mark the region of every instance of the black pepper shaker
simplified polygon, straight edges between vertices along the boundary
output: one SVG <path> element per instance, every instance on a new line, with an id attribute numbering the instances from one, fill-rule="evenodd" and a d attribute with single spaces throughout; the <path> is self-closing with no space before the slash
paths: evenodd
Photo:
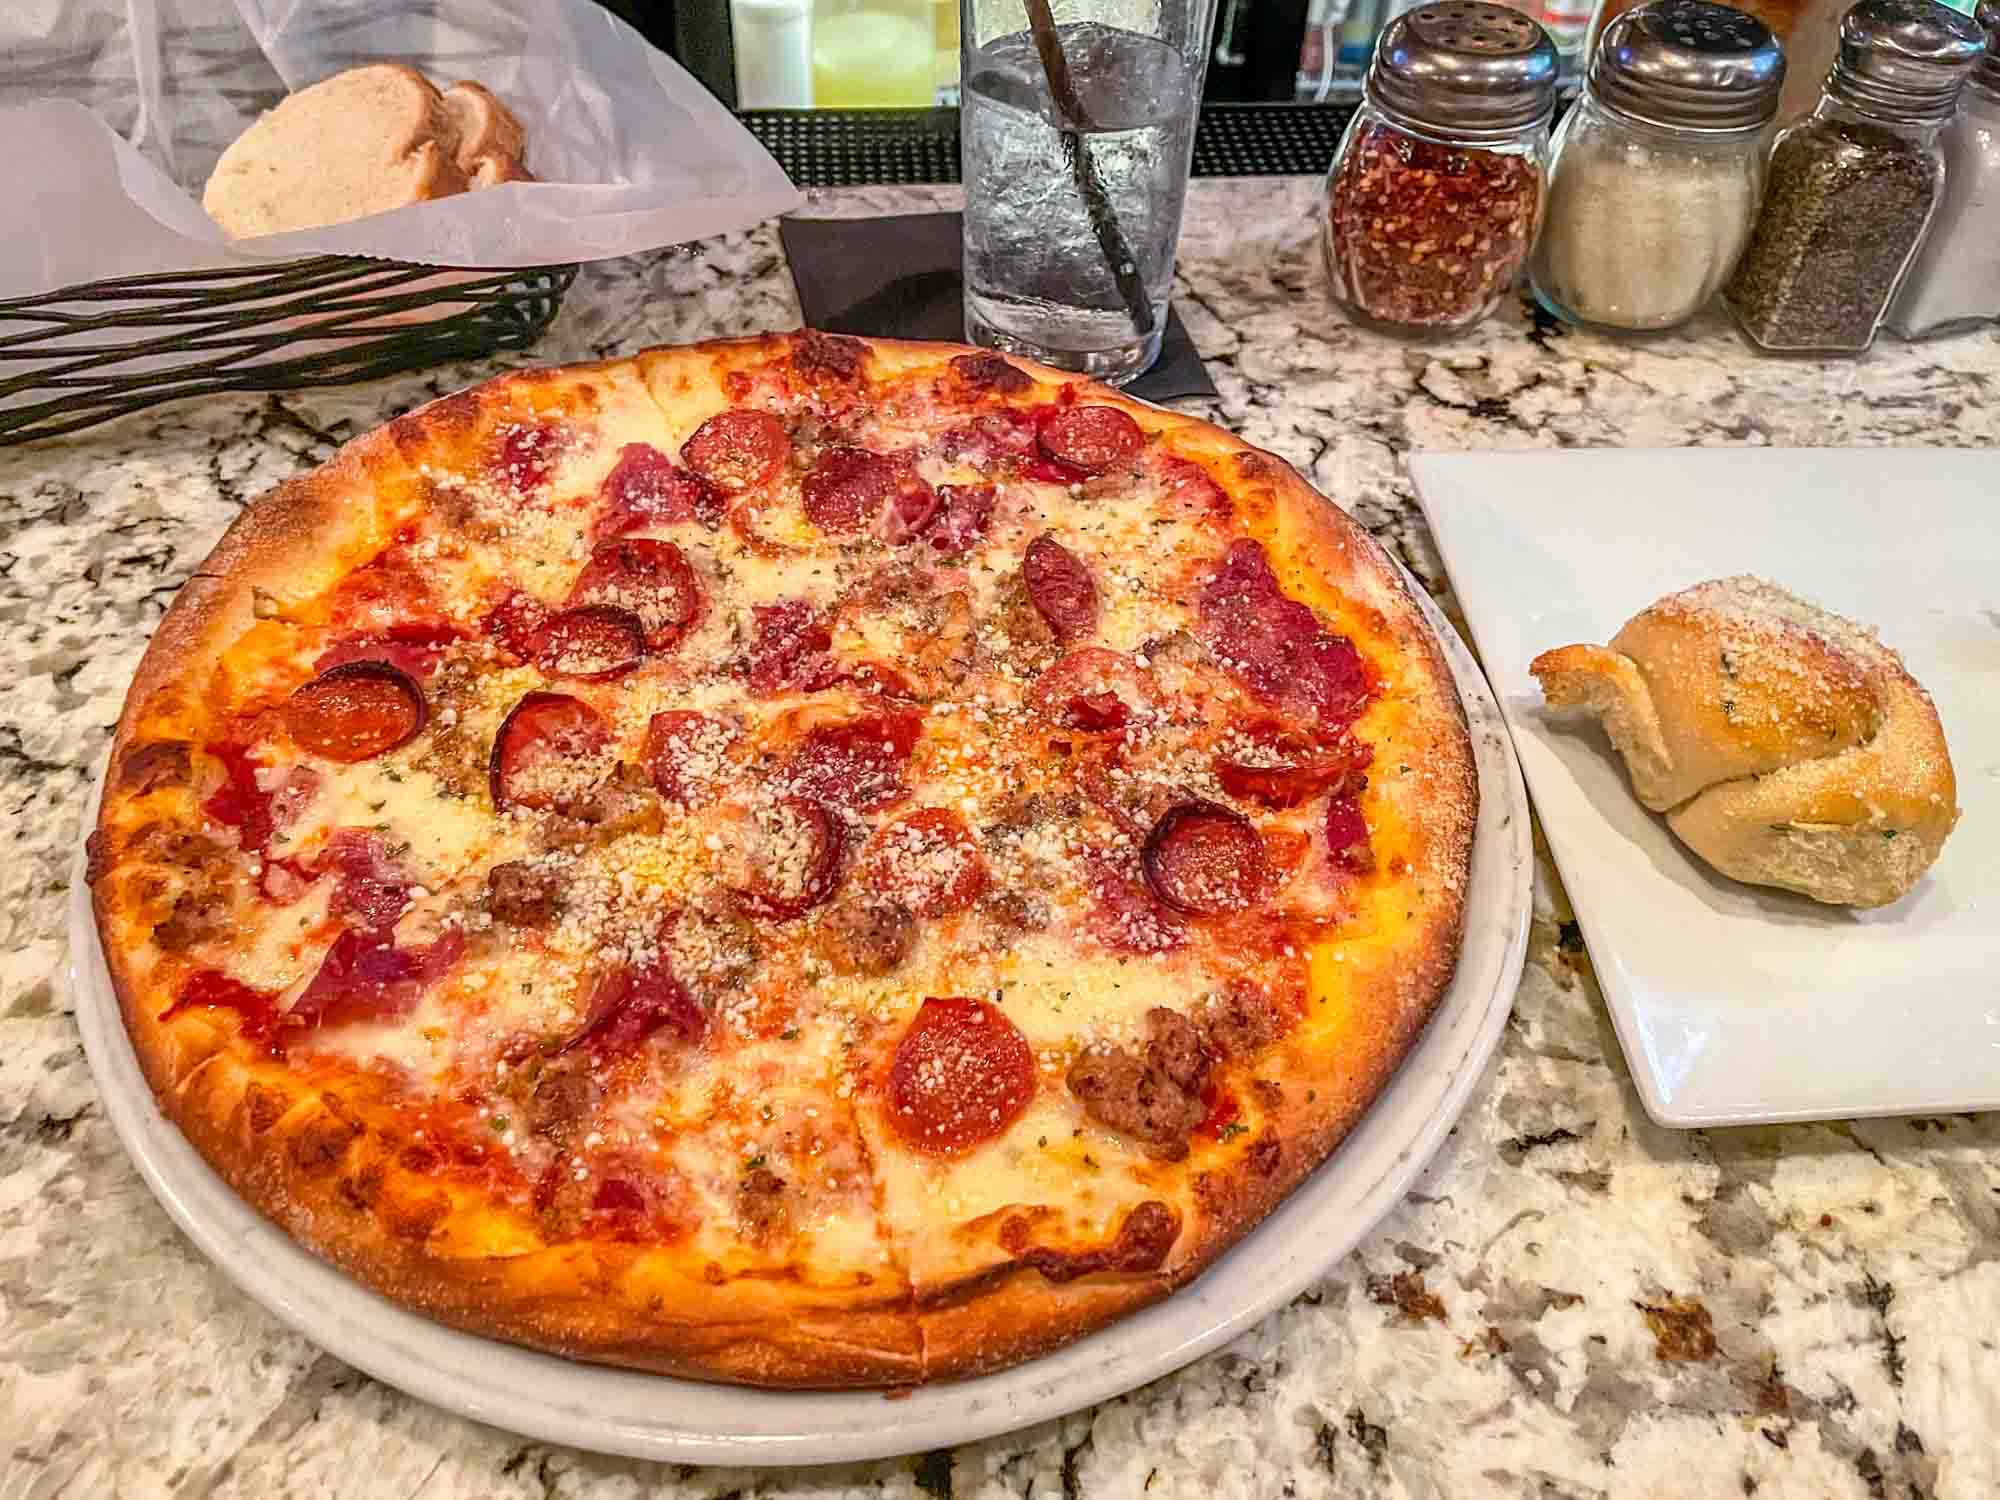
<path id="1" fill-rule="evenodd" d="M 1773 148 L 1762 205 L 1749 247 L 1723 294 L 1741 329 L 1758 347 L 1775 352 L 1858 352 L 1867 349 L 1926 232 L 1944 181 L 1938 134 L 1954 114 L 1960 86 L 1984 50 L 1984 37 L 1971 20 L 1931 0 L 1858 0 L 1841 22 L 1839 53 L 1814 114 L 1780 134 Z"/>

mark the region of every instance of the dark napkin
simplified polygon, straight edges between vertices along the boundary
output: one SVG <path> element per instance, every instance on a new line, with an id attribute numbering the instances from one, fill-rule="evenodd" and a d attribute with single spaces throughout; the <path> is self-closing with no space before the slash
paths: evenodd
<path id="1" fill-rule="evenodd" d="M 963 341 L 961 216 L 953 211 L 853 219 L 783 218 L 779 231 L 807 325 L 832 332 L 926 340 Z M 1170 308 L 1161 353 L 1154 366 L 1124 388 L 1133 396 L 1155 401 L 1218 394 L 1176 310 Z"/>

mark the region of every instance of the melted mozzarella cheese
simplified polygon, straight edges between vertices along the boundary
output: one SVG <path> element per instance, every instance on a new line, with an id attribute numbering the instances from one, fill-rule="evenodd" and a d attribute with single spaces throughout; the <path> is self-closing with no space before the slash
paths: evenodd
<path id="1" fill-rule="evenodd" d="M 781 1182 L 784 1231 L 772 1241 L 786 1258 L 806 1262 L 817 1272 L 851 1270 L 880 1274 L 890 1257 L 875 1216 L 872 1175 L 849 1107 L 831 1085 L 841 1054 L 837 1029 L 810 1024 L 794 1037 L 730 1043 L 726 1054 L 692 1051 L 660 1093 L 621 1102 L 612 1128 L 636 1138 L 667 1133 L 667 1158 L 699 1205 L 696 1244 L 726 1260 L 742 1259 L 742 1235 L 738 1226 L 744 1182 L 760 1168 Z"/>
<path id="2" fill-rule="evenodd" d="M 440 1077 L 454 1058 L 461 1024 L 439 992 L 426 993 L 411 1013 L 386 1022 L 352 1022 L 309 1034 L 295 1048 L 334 1055 L 358 1064 L 399 1068 L 416 1079 L 428 1082 Z"/>
<path id="3" fill-rule="evenodd" d="M 889 611 L 870 611 L 845 619 L 834 640 L 834 650 L 843 656 L 863 656 L 880 658 L 892 664 L 901 662 L 910 648 L 911 632 L 908 623 Z"/>
<path id="4" fill-rule="evenodd" d="M 913 1150 L 889 1133 L 881 1117 L 862 1110 L 882 1191 L 882 1216 L 908 1257 L 910 1274 L 919 1279 L 959 1274 L 1012 1257 L 993 1239 L 1009 1210 L 1052 1209 L 1054 1215 L 1035 1219 L 1033 1242 L 1061 1246 L 1091 1245 L 1111 1239 L 1129 1209 L 1161 1193 L 1133 1169 L 1135 1159 L 1125 1147 L 1084 1120 L 1057 1076 L 1042 1074 L 1034 1103 L 1002 1137 L 955 1158 L 933 1157 Z"/>
<path id="5" fill-rule="evenodd" d="M 387 758 L 343 766 L 322 765 L 320 787 L 297 820 L 271 848 L 278 857 L 311 857 L 333 831 L 342 828 L 381 828 L 392 844 L 409 846 L 397 859 L 418 881 L 439 885 L 514 842 L 521 836 L 503 820 L 495 820 L 483 799 L 450 797 L 433 774 Z"/>
<path id="6" fill-rule="evenodd" d="M 842 587 L 842 571 L 833 555 L 817 550 L 818 536 L 795 539 L 801 549 L 770 558 L 754 556 L 732 533 L 719 533 L 717 552 L 730 574 L 728 607 L 734 610 L 748 640 L 754 620 L 749 611 L 754 606 L 804 598 L 822 606 L 831 603 Z M 759 528 L 776 518 L 767 515 Z M 773 540 L 791 542 L 788 538 L 773 536 Z"/>
<path id="7" fill-rule="evenodd" d="M 226 966 L 229 974 L 255 989 L 278 994 L 303 984 L 317 969 L 327 944 L 320 932 L 326 927 L 334 881 L 320 880 L 289 906 L 256 907 L 254 919 L 243 921 L 229 933 Z"/>
<path id="8" fill-rule="evenodd" d="M 1189 1014 L 1214 988 L 1193 964 L 1135 956 L 1122 964 L 1116 954 L 1094 952 L 1071 936 L 1042 933 L 1024 939 L 1012 948 L 998 966 L 999 1007 L 1033 1046 L 1049 1046 L 1129 1043 L 1143 1035 L 1145 1012 L 1158 1005 Z"/>

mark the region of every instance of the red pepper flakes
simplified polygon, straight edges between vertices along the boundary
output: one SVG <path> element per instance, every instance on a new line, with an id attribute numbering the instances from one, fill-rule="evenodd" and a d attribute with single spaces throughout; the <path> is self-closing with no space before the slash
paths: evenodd
<path id="1" fill-rule="evenodd" d="M 1330 192 L 1328 262 L 1336 297 L 1361 314 L 1384 323 L 1441 330 L 1472 324 L 1489 314 L 1514 281 L 1531 244 L 1538 219 L 1543 185 L 1539 168 L 1529 156 L 1426 142 L 1379 121 L 1359 128 L 1335 170 Z"/>

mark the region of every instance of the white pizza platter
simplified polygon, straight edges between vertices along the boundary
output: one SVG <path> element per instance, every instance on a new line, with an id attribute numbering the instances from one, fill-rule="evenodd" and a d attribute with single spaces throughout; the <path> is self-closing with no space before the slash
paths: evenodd
<path id="1" fill-rule="evenodd" d="M 1471 629 L 1498 688 L 1550 847 L 1570 894 L 1622 1048 L 1648 1113 L 1663 1125 L 1694 1128 L 2000 1107 L 2000 1008 L 1993 980 L 2000 928 L 1993 878 L 2000 856 L 2000 534 L 1995 518 L 1995 456 L 1981 450 L 1686 449 L 1418 455 L 1410 470 Z M 1603 641 L 1654 599 L 1709 578 L 1754 572 L 1877 629 L 1934 697 L 1953 757 L 1962 816 L 1935 866 L 1910 894 L 1886 908 L 1861 912 L 1723 878 L 1698 860 L 1635 797 L 1609 740 L 1580 716 L 1548 711 L 1527 665 L 1540 651 L 1572 642 Z"/>
<path id="2" fill-rule="evenodd" d="M 419 1399 L 533 1438 L 641 1458 L 698 1464 L 791 1465 L 863 1460 L 952 1446 L 1056 1418 L 1166 1375 L 1239 1335 L 1325 1274 L 1398 1202 L 1454 1124 L 1501 1034 L 1524 961 L 1531 900 L 1532 860 L 1526 794 L 1498 708 L 1470 655 L 1418 586 L 1411 584 L 1445 646 L 1471 722 L 1481 796 L 1463 951 L 1455 979 L 1428 1028 L 1387 1089 L 1341 1149 L 1250 1236 L 1194 1283 L 1152 1308 L 1048 1356 L 990 1376 L 899 1393 L 762 1391 L 587 1366 L 451 1330 L 383 1300 L 304 1250 L 233 1194 L 158 1109 L 127 1039 L 94 929 L 78 851 L 71 897 L 71 977 L 83 1042 L 110 1120 L 154 1194 L 192 1241 L 263 1307 L 337 1357 Z"/>

